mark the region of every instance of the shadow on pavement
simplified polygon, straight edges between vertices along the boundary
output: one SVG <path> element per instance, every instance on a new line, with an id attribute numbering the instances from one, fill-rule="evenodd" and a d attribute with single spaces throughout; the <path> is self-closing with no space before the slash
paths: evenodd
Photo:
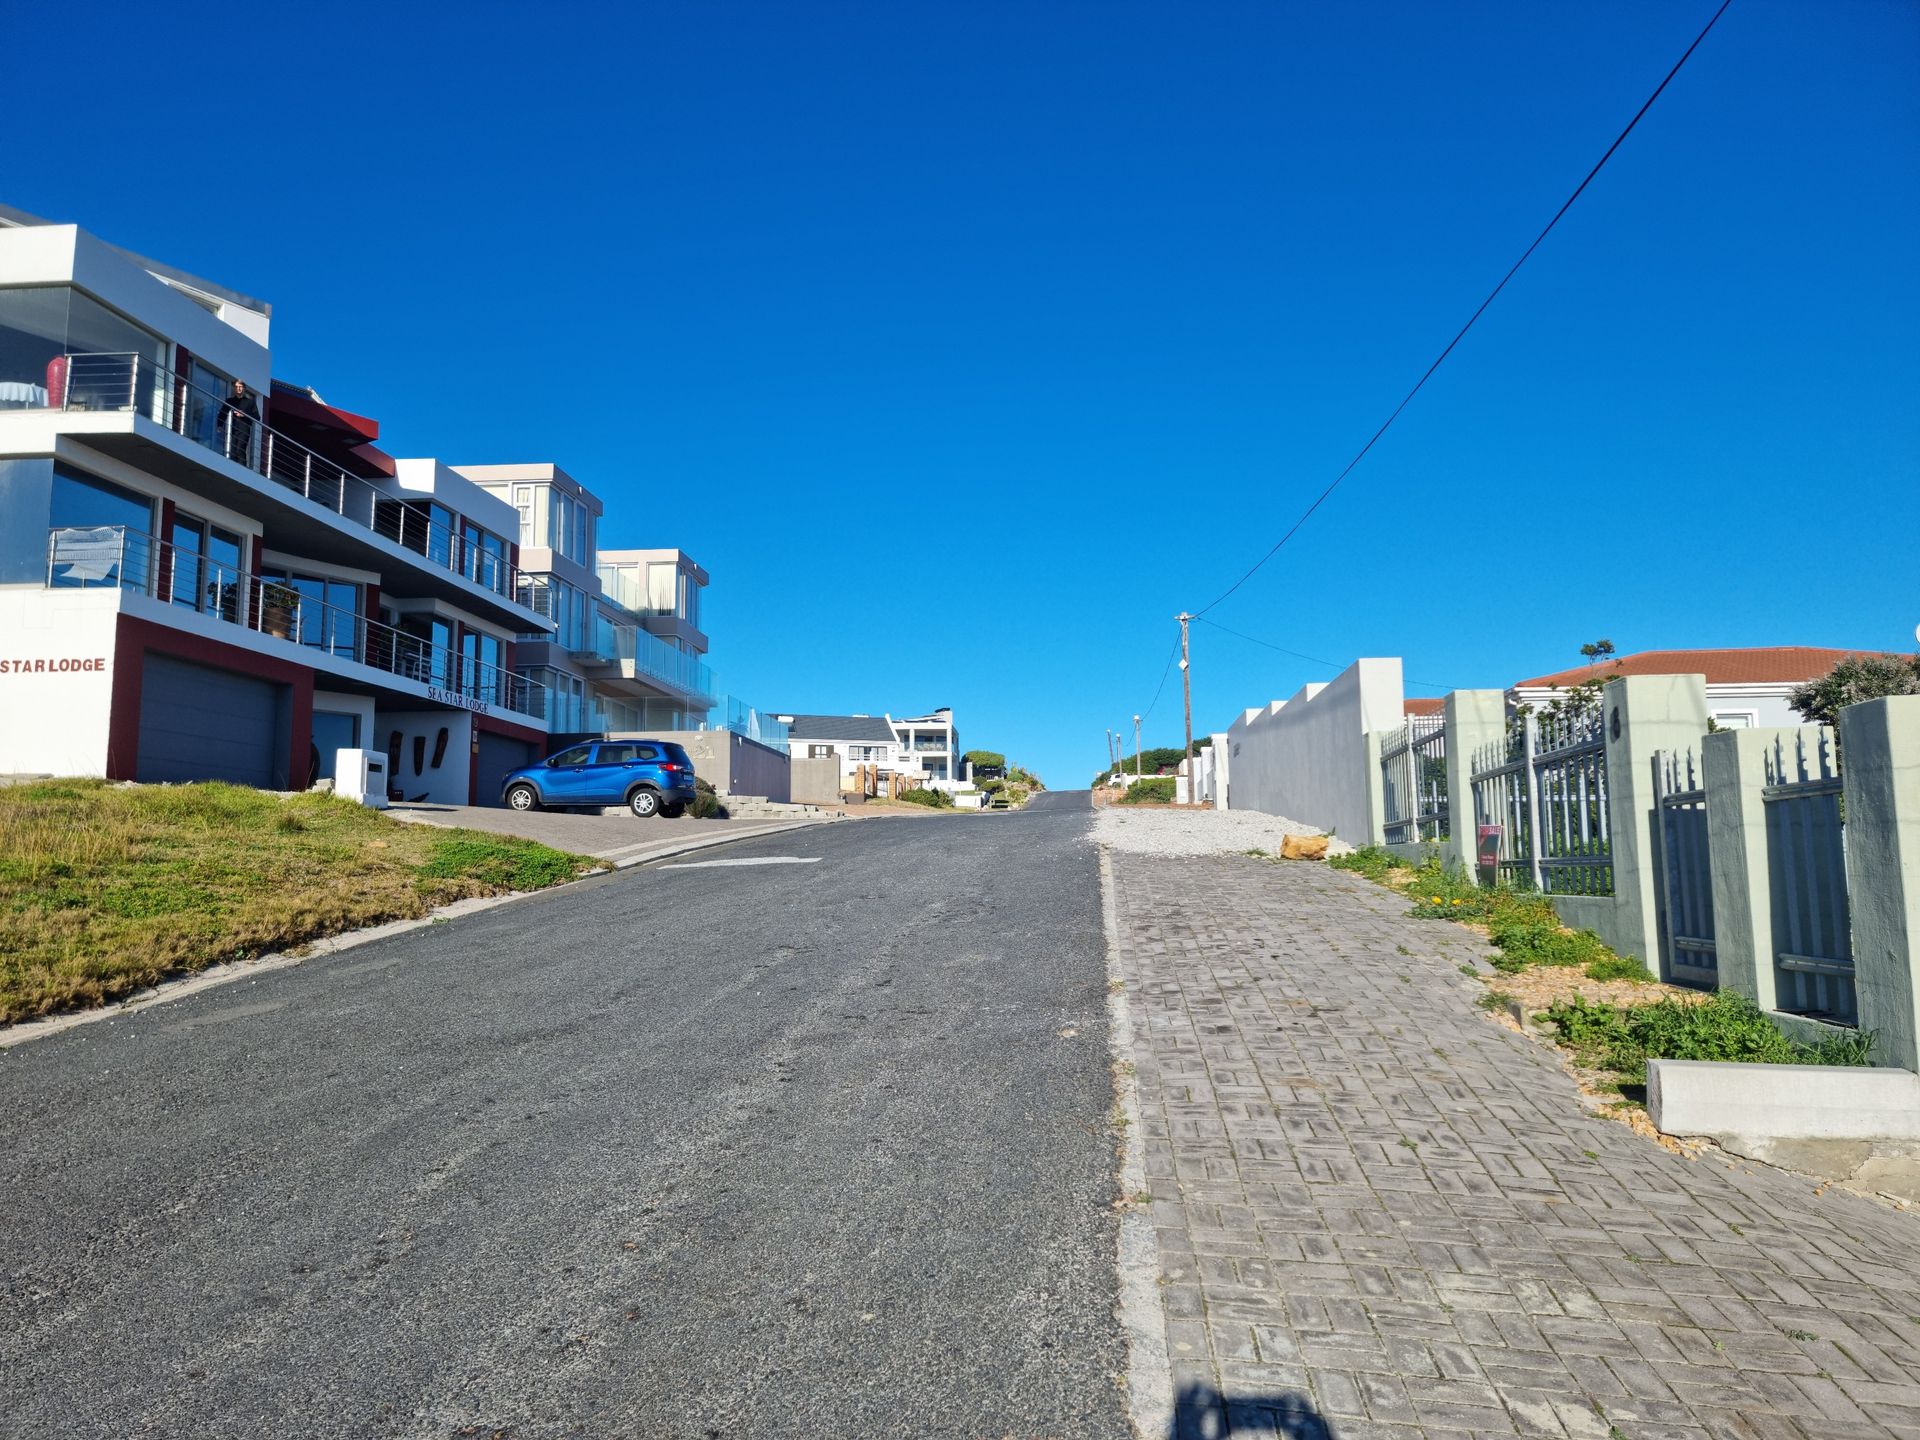
<path id="1" fill-rule="evenodd" d="M 1237 1395 L 1230 1398 L 1211 1386 L 1193 1384 L 1180 1391 L 1167 1440 L 1225 1440 L 1234 1435 L 1276 1435 L 1289 1440 L 1336 1440 L 1335 1432 L 1304 1394 L 1293 1392 L 1270 1395 Z"/>

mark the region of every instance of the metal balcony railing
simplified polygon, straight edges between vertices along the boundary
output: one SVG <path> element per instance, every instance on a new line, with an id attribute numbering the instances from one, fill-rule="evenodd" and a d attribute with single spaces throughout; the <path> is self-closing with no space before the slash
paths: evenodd
<path id="1" fill-rule="evenodd" d="M 505 557 L 506 540 L 489 535 L 501 547 L 498 553 L 429 518 L 405 498 L 388 493 L 231 405 L 228 398 L 196 385 L 139 354 L 78 352 L 65 355 L 49 389 L 49 405 L 71 411 L 132 411 L 421 556 L 429 562 L 510 600 L 519 596 L 519 572 Z"/>
<path id="2" fill-rule="evenodd" d="M 547 715 L 546 685 L 302 593 L 296 587 L 225 566 L 204 555 L 121 525 L 89 528 L 56 528 L 49 532 L 47 582 L 50 588 L 117 587 L 180 605 L 264 635 L 372 667 L 384 673 L 527 716 Z"/>

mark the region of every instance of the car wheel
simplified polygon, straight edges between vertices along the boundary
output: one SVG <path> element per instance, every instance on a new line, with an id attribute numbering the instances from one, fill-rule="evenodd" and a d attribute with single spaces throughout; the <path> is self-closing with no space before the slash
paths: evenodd
<path id="1" fill-rule="evenodd" d="M 686 802 L 671 802 L 662 807 L 661 813 L 664 817 L 670 819 L 677 819 L 685 814 L 687 807 Z"/>
<path id="2" fill-rule="evenodd" d="M 661 810 L 659 795 L 653 790 L 643 788 L 635 791 L 630 797 L 628 803 L 633 814 L 638 818 L 644 819 L 653 817 Z"/>
<path id="3" fill-rule="evenodd" d="M 539 800 L 537 792 L 530 784 L 517 784 L 509 789 L 506 798 L 507 806 L 516 812 L 528 812 L 539 808 Z"/>

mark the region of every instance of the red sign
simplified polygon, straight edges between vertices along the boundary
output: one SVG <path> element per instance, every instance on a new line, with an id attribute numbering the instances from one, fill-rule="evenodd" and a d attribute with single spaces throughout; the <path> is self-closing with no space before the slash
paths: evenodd
<path id="1" fill-rule="evenodd" d="M 58 657 L 54 658 L 38 658 L 0 659 L 0 674 L 49 674 L 106 671 L 108 661 L 103 657 Z"/>

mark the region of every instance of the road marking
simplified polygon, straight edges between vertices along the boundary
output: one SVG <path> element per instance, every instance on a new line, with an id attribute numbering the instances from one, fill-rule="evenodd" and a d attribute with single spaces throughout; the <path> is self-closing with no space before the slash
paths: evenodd
<path id="1" fill-rule="evenodd" d="M 674 870 L 771 865 L 806 864 L 819 863 L 820 857 L 769 856 L 769 857 L 735 858 L 665 865 L 657 867 L 666 870 Z"/>

